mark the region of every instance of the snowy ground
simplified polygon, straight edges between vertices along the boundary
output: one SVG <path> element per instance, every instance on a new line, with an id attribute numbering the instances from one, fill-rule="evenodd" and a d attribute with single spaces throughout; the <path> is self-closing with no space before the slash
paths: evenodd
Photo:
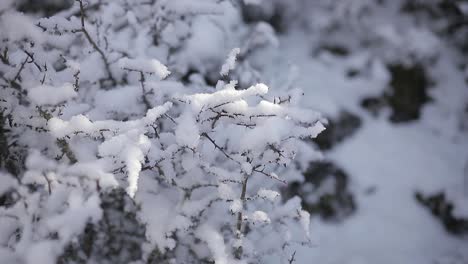
<path id="1" fill-rule="evenodd" d="M 439 109 L 425 111 L 422 121 L 396 125 L 388 122 L 385 113 L 378 117 L 373 117 L 359 107 L 359 99 L 364 94 L 377 94 L 382 91 L 388 78 L 377 61 L 367 77 L 350 80 L 346 77 L 343 69 L 347 63 L 359 64 L 360 54 L 344 61 L 334 62 L 333 57 L 321 56 L 317 59 L 310 56 L 310 49 L 301 32 L 291 34 L 282 38 L 280 57 L 285 58 L 293 65 L 299 66 L 297 85 L 305 90 L 305 103 L 331 116 L 336 115 L 339 109 L 345 109 L 358 114 L 364 123 L 357 133 L 325 154 L 326 158 L 331 160 L 346 170 L 351 176 L 351 187 L 357 199 L 358 211 L 351 217 L 340 224 L 325 223 L 317 219 L 313 220 L 311 228 L 314 239 L 315 247 L 311 249 L 301 249 L 297 254 L 298 263 L 360 263 L 465 263 L 468 258 L 468 242 L 448 234 L 440 222 L 430 215 L 429 211 L 416 202 L 414 194 L 417 189 L 430 193 L 440 190 L 448 190 L 453 195 L 462 197 L 464 168 L 468 158 L 468 146 L 466 137 L 447 132 L 434 126 L 435 121 L 426 111 L 434 115 Z M 457 87 L 446 90 L 446 96 L 456 96 Z M 450 82 L 456 87 L 457 79 Z M 368 189 L 376 189 L 371 194 Z"/>
<path id="2" fill-rule="evenodd" d="M 461 254 L 463 247 L 467 255 L 468 244 L 447 234 L 440 223 L 433 218 L 426 209 L 415 202 L 414 191 L 418 189 L 433 190 L 451 187 L 456 189 L 462 181 L 463 163 L 460 154 L 464 151 L 462 146 L 448 142 L 435 135 L 428 133 L 422 125 L 392 126 L 385 121 L 367 121 L 362 129 L 351 139 L 346 141 L 328 156 L 347 170 L 351 174 L 359 209 L 355 215 L 340 225 L 333 225 L 316 222 L 311 226 L 317 237 L 317 248 L 302 253 L 304 263 L 432 263 L 441 257 Z M 365 190 L 370 187 L 376 187 L 375 193 L 367 195 Z"/>

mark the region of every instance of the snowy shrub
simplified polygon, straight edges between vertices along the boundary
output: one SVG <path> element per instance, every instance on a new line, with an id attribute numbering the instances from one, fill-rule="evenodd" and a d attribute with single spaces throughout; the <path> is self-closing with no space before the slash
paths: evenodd
<path id="1" fill-rule="evenodd" d="M 302 139 L 314 137 L 324 129 L 319 113 L 299 107 L 300 91 L 292 88 L 289 94 L 277 95 L 259 80 L 259 74 L 249 62 L 249 56 L 258 49 L 276 44 L 273 28 L 264 23 L 243 25 L 236 1 L 212 1 L 78 0 L 49 17 L 18 12 L 18 2 L 2 0 L 0 8 L 0 259 L 2 263 L 191 263 L 209 262 L 222 263 L 269 263 L 294 261 L 294 245 L 309 245 L 309 214 L 302 210 L 297 196 L 284 202 L 279 196 L 279 188 L 291 180 L 302 179 L 302 172 L 310 160 L 319 156 Z"/>

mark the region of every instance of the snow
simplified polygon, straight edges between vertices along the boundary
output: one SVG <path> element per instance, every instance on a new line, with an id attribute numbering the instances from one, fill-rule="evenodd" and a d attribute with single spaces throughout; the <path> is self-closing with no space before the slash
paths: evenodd
<path id="1" fill-rule="evenodd" d="M 12 4 L 13 4 L 14 0 L 4 0 L 6 1 L 2 1 L 0 4 L 0 11 L 3 12 L 3 11 L 8 9 L 11 8 Z"/>
<path id="2" fill-rule="evenodd" d="M 65 213 L 47 219 L 47 225 L 51 228 L 56 228 L 58 231 L 59 238 L 65 241 L 69 241 L 73 236 L 81 233 L 84 229 L 87 221 L 89 220 L 93 223 L 95 223 L 101 218 L 102 214 L 102 210 L 100 207 L 100 201 L 98 196 L 92 196 L 85 201 L 84 202 L 81 194 L 72 192 L 68 200 L 69 208 Z"/>
<path id="3" fill-rule="evenodd" d="M 190 148 L 194 148 L 198 145 L 200 138 L 200 132 L 199 132 L 193 116 L 187 111 L 177 119 L 178 126 L 177 127 L 175 133 L 177 143 L 182 146 L 186 146 Z"/>
<path id="4" fill-rule="evenodd" d="M 180 1 L 169 1 L 167 8 L 172 11 L 179 13 L 198 14 L 222 14 L 223 10 L 217 5 L 208 0 L 201 0 L 196 3 L 190 0 L 182 0 Z"/>
<path id="5" fill-rule="evenodd" d="M 34 25 L 34 22 L 32 18 L 23 14 L 19 12 L 5 12 L 0 18 L 0 38 L 3 39 L 20 40 L 23 38 L 29 39 L 39 44 L 43 40 L 40 33 L 40 29 Z M 2 0 L 2 6 L 0 6 L 0 11 L 11 3 L 9 0 L 5 1 L 5 7 Z M 21 28 L 21 31 L 16 29 Z"/>
<path id="6" fill-rule="evenodd" d="M 243 0 L 245 4 L 254 5 L 259 5 L 261 4 L 263 0 Z"/>
<path id="7" fill-rule="evenodd" d="M 235 262 L 230 259 L 229 255 L 226 252 L 226 248 L 223 237 L 216 230 L 211 227 L 207 225 L 203 225 L 196 231 L 203 241 L 206 242 L 213 255 L 215 264 L 227 264 Z"/>
<path id="8" fill-rule="evenodd" d="M 248 88 L 244 90 L 234 90 L 230 84 L 226 85 L 225 89 L 214 92 L 209 94 L 205 93 L 200 93 L 192 95 L 185 97 L 192 103 L 195 112 L 200 111 L 204 107 L 208 107 L 226 103 L 230 102 L 234 102 L 251 96 L 260 95 L 265 95 L 268 91 L 268 86 L 262 83 L 259 83 Z"/>
<path id="9" fill-rule="evenodd" d="M 43 85 L 32 88 L 28 91 L 28 96 L 31 100 L 38 105 L 56 105 L 60 103 L 64 102 L 77 96 L 77 94 L 72 84 L 66 83 L 58 87 L 47 85 Z"/>
<path id="10" fill-rule="evenodd" d="M 313 127 L 309 127 L 309 132 L 311 137 L 313 138 L 317 137 L 320 133 L 326 129 L 324 125 L 320 122 L 317 122 Z"/>
<path id="11" fill-rule="evenodd" d="M 172 106 L 172 103 L 170 102 L 166 102 L 164 105 L 156 107 L 153 108 L 148 110 L 145 118 L 144 119 L 144 120 L 146 124 L 150 124 L 154 123 L 157 119 L 167 112 Z"/>
<path id="12" fill-rule="evenodd" d="M 230 211 L 234 214 L 242 211 L 243 208 L 242 203 L 239 199 L 237 199 L 232 202 L 231 203 L 230 207 Z"/>
<path id="13" fill-rule="evenodd" d="M 250 219 L 254 224 L 265 223 L 270 223 L 270 220 L 271 221 L 266 213 L 262 211 L 257 211 L 253 212 L 250 218 L 252 219 Z"/>
<path id="14" fill-rule="evenodd" d="M 151 197 L 154 198 L 160 198 L 156 202 L 151 204 L 145 203 L 143 204 L 142 209 L 147 210 L 154 213 L 149 214 L 149 213 L 143 215 L 143 220 L 148 223 L 147 228 L 146 236 L 158 246 L 158 248 L 161 252 L 165 252 L 167 249 L 171 249 L 175 247 L 175 241 L 171 238 L 167 238 L 165 235 L 166 231 L 165 228 L 170 221 L 173 216 L 170 212 L 172 211 L 166 206 L 170 204 L 164 197 L 158 196 L 160 197 Z"/>
<path id="15" fill-rule="evenodd" d="M 245 162 L 241 164 L 242 170 L 248 175 L 250 175 L 252 172 L 252 165 L 250 163 L 246 162 Z"/>
<path id="16" fill-rule="evenodd" d="M 16 186 L 15 181 L 12 177 L 7 174 L 0 172 L 0 176 L 2 179 L 0 187 L 0 196 L 1 196 L 11 189 L 11 188 Z"/>
<path id="17" fill-rule="evenodd" d="M 234 199 L 237 195 L 237 194 L 233 189 L 232 187 L 227 184 L 221 183 L 218 186 L 218 191 L 220 198 L 227 200 Z M 233 202 L 234 208 L 240 208 L 238 207 L 242 204 L 240 200 L 237 203 L 235 199 Z"/>
<path id="18" fill-rule="evenodd" d="M 141 88 L 132 86 L 124 86 L 126 87 L 121 87 L 107 91 L 98 91 L 94 97 L 94 101 L 98 109 L 105 112 L 111 112 L 126 113 L 130 114 L 133 113 L 138 112 L 142 105 L 139 105 L 139 101 L 141 97 Z"/>
<path id="19" fill-rule="evenodd" d="M 307 238 L 310 238 L 310 215 L 307 211 L 301 210 L 299 213 L 299 220 L 303 230 L 304 230 L 305 234 Z"/>
<path id="20" fill-rule="evenodd" d="M 127 121 L 125 122 L 112 120 L 98 121 L 92 121 L 87 116 L 79 114 L 74 116 L 67 121 L 54 117 L 48 121 L 48 127 L 53 136 L 57 138 L 62 138 L 66 136 L 77 135 L 75 134 L 84 133 L 90 134 L 99 133 L 105 131 L 116 131 L 125 132 L 136 129 L 142 125 L 151 125 L 171 108 L 172 104 L 171 102 L 167 102 L 162 105 L 149 109 L 144 117 L 140 119 Z"/>
<path id="21" fill-rule="evenodd" d="M 14 11 L 18 6 L 32 4 L 5 0 L 0 4 L 1 74 L 0 106 L 1 110 L 0 143 L 8 142 L 6 151 L 0 150 L 0 167 L 10 169 L 4 162 L 4 154 L 11 155 L 19 170 L 18 176 L 0 170 L 0 202 L 8 201 L 10 194 L 17 202 L 0 208 L 0 263 L 54 263 L 70 242 L 76 242 L 88 222 L 97 223 L 108 208 L 101 208 L 100 195 L 115 188 L 124 189 L 136 206 L 136 220 L 145 230 L 144 237 L 134 237 L 142 246 L 142 259 L 128 263 L 144 262 L 155 255 L 170 262 L 261 263 L 287 263 L 292 252 L 297 252 L 294 263 L 416 263 L 465 263 L 468 258 L 466 237 L 456 237 L 448 233 L 437 219 L 415 200 L 415 191 L 431 194 L 443 191 L 455 207 L 454 217 L 468 217 L 468 160 L 466 67 L 464 59 L 435 32 L 442 27 L 400 12 L 399 1 L 317 1 L 245 0 L 241 1 L 185 0 L 141 1 L 137 4 L 104 1 L 98 8 L 86 8 L 85 23 L 89 36 L 82 34 L 78 3 L 50 18 L 38 18 L 43 14 L 28 9 L 25 14 Z M 354 215 L 334 224 L 302 210 L 300 197 L 281 199 L 280 192 L 290 180 L 303 180 L 302 172 L 313 159 L 329 160 L 349 174 L 349 186 L 358 207 Z M 362 98 L 387 96 L 392 77 L 387 64 L 415 62 L 423 63 L 435 84 L 427 91 L 433 100 L 422 108 L 420 119 L 407 123 L 394 124 L 388 121 L 389 109 L 386 105 L 375 115 L 361 107 Z M 326 118 L 334 119 L 344 111 L 360 116 L 361 126 L 355 133 L 322 154 L 309 142 L 328 126 Z M 311 200 L 336 187 L 335 182 L 326 180 L 321 191 L 312 193 Z M 346 55 L 323 47 L 328 44 L 340 46 L 341 41 Z M 249 11 L 263 17 L 248 22 Z M 243 251 L 241 260 L 236 260 L 234 247 Z M 313 248 L 299 247 L 311 243 Z"/>
<path id="22" fill-rule="evenodd" d="M 116 180 L 114 175 L 108 172 L 104 171 L 103 167 L 105 167 L 103 162 L 98 162 L 92 161 L 90 162 L 80 162 L 79 164 L 75 164 L 66 169 L 66 174 L 77 175 L 82 175 L 94 180 L 98 181 L 100 186 L 103 188 L 114 187 L 118 186 L 118 182 Z"/>
<path id="23" fill-rule="evenodd" d="M 463 193 L 464 171 L 468 157 L 468 138 L 461 136 L 454 136 L 452 125 L 445 120 L 435 119 L 442 108 L 445 113 L 451 113 L 459 110 L 449 110 L 461 105 L 458 101 L 464 101 L 459 96 L 464 86 L 446 62 L 442 59 L 441 71 L 445 74 L 444 80 L 434 92 L 444 93 L 440 104 L 426 107 L 422 121 L 403 125 L 394 125 L 388 122 L 385 115 L 375 118 L 358 107 L 359 101 L 365 95 L 377 94 L 384 88 L 388 78 L 384 72 L 355 79 L 348 79 L 343 76 L 339 65 L 333 62 L 333 67 L 326 66 L 326 62 L 314 60 L 305 56 L 309 52 L 301 33 L 296 31 L 281 37 L 282 56 L 299 67 L 299 71 L 307 74 L 300 74 L 297 83 L 300 87 L 310 87 L 304 91 L 306 96 L 303 102 L 331 116 L 336 115 L 340 109 L 356 112 L 363 118 L 363 127 L 358 130 L 356 134 L 325 154 L 325 158 L 334 162 L 343 168 L 351 177 L 351 187 L 356 196 L 358 207 L 356 214 L 340 223 L 326 223 L 314 217 L 311 222 L 311 237 L 314 244 L 313 248 L 297 248 L 297 263 L 331 263 L 335 264 L 348 263 L 442 263 L 442 261 L 460 261 L 452 263 L 462 263 L 468 257 L 467 242 L 447 233 L 440 222 L 431 215 L 428 209 L 421 206 L 414 197 L 415 190 L 430 193 L 445 190 L 456 194 L 454 202 L 458 209 L 453 213 L 466 216 L 466 197 Z M 367 194 L 368 188 L 375 188 L 375 193 Z"/>
<path id="24" fill-rule="evenodd" d="M 232 49 L 228 56 L 228 57 L 223 65 L 222 65 L 220 73 L 223 77 L 224 76 L 228 75 L 229 71 L 234 69 L 235 67 L 235 65 L 236 59 L 240 52 L 240 50 L 239 48 L 236 48 Z"/>
<path id="25" fill-rule="evenodd" d="M 262 198 L 273 202 L 274 201 L 278 198 L 280 194 L 278 192 L 271 190 L 263 189 L 262 187 L 257 193 L 258 196 Z"/>
<path id="26" fill-rule="evenodd" d="M 123 58 L 119 60 L 119 64 L 121 68 L 128 70 L 136 71 L 146 73 L 152 74 L 155 73 L 159 78 L 163 79 L 167 77 L 170 73 L 166 66 L 162 64 L 159 60 L 155 59 L 135 59 Z"/>
<path id="27" fill-rule="evenodd" d="M 185 52 L 184 56 L 190 66 L 199 67 L 202 71 L 206 71 L 213 66 L 213 62 L 217 58 L 225 56 L 225 51 L 222 47 L 227 45 L 222 28 L 219 27 L 214 20 L 209 19 L 208 17 L 201 16 L 197 19 L 196 19 L 191 27 L 191 33 L 190 38 L 186 41 L 187 48 L 191 52 Z M 193 1 L 189 0 L 188 2 L 193 6 Z M 218 7 L 218 10 L 213 10 L 214 12 L 221 11 Z M 176 0 L 172 2 L 178 2 L 178 5 L 182 4 Z M 199 0 L 196 5 L 202 7 L 202 5 L 199 5 Z M 219 65 L 215 66 L 219 68 Z"/>
<path id="28" fill-rule="evenodd" d="M 151 144 L 149 140 L 146 136 L 139 133 L 138 130 L 131 130 L 126 133 L 112 138 L 102 143 L 98 149 L 99 155 L 104 156 L 116 156 L 126 164 L 128 186 L 126 189 L 130 197 L 134 197 L 138 188 L 138 181 L 140 172 L 142 168 L 141 164 L 144 160 L 144 155 L 149 149 Z"/>
<path id="29" fill-rule="evenodd" d="M 355 259 L 363 263 L 427 263 L 458 251 L 463 243 L 446 233 L 440 223 L 430 215 L 428 211 L 416 202 L 414 195 L 415 190 L 435 191 L 445 187 L 455 187 L 457 183 L 456 174 L 449 178 L 448 172 L 461 171 L 462 160 L 457 158 L 458 154 L 466 156 L 466 152 L 463 148 L 424 131 L 424 126 L 394 127 L 383 121 L 368 123 L 356 137 L 347 142 L 331 153 L 329 158 L 338 162 L 353 176 L 353 182 L 357 194 L 359 210 L 355 216 L 340 225 L 336 225 L 317 222 L 312 223 L 312 237 L 318 238 L 316 251 L 299 252 L 305 258 L 326 263 L 345 263 L 349 260 Z M 370 187 L 376 188 L 375 194 L 366 195 L 365 190 Z"/>
<path id="30" fill-rule="evenodd" d="M 26 261 L 26 264 L 33 264 L 38 262 L 43 263 L 55 263 L 56 261 L 56 256 L 58 253 L 58 249 L 54 243 L 50 241 L 42 241 L 37 243 L 32 246 L 29 252 L 25 257 Z"/>

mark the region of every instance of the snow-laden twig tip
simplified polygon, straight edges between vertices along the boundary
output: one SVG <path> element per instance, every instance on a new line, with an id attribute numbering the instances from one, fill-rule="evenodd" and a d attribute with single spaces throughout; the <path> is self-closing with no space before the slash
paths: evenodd
<path id="1" fill-rule="evenodd" d="M 170 73 L 167 67 L 158 60 L 156 59 L 135 59 L 123 58 L 119 60 L 119 64 L 121 68 L 126 70 L 133 71 L 141 72 L 151 74 L 157 74 L 159 78 L 163 79 L 167 77 Z"/>
<path id="2" fill-rule="evenodd" d="M 239 48 L 235 48 L 231 50 L 224 64 L 222 65 L 220 73 L 223 77 L 224 76 L 228 75 L 229 71 L 235 68 L 235 64 L 237 57 L 239 54 L 240 53 L 240 49 Z"/>

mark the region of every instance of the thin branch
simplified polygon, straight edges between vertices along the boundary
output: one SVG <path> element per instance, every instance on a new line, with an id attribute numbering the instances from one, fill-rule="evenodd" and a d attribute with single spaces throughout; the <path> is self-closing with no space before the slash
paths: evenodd
<path id="1" fill-rule="evenodd" d="M 233 159 L 230 155 L 226 153 L 224 149 L 217 144 L 206 132 L 204 132 L 200 135 L 208 139 L 215 147 L 216 148 L 222 152 L 227 158 L 239 164 L 239 162 Z"/>
<path id="2" fill-rule="evenodd" d="M 34 57 L 34 53 L 31 53 L 23 49 L 23 53 L 24 51 L 26 55 L 27 53 L 27 56 L 32 60 L 28 63 L 34 63 L 34 64 L 38 69 L 41 73 L 42 72 L 42 68 L 36 63 Z"/>
<path id="3" fill-rule="evenodd" d="M 246 206 L 245 205 L 245 201 L 248 179 L 249 179 L 248 175 L 245 175 L 242 185 L 242 189 L 240 199 L 242 202 L 242 207 Z M 239 235 L 242 231 L 242 223 L 243 213 L 243 209 L 241 209 L 238 213 L 237 218 L 237 222 L 236 229 Z"/>
<path id="4" fill-rule="evenodd" d="M 7 65 L 10 65 L 10 63 L 8 55 L 8 47 L 6 47 L 3 51 L 3 53 L 0 53 L 0 59 L 2 62 L 3 63 Z"/>
<path id="5" fill-rule="evenodd" d="M 145 77 L 143 71 L 139 71 L 140 75 L 140 79 L 139 80 L 141 85 L 142 91 L 142 100 L 145 105 L 146 109 L 147 110 L 152 108 L 151 104 L 146 96 L 145 81 Z"/>
<path id="6" fill-rule="evenodd" d="M 79 78 L 80 70 L 77 70 L 73 76 L 75 80 L 74 84 L 73 84 L 75 92 L 76 91 L 80 90 L 79 89 Z"/>
<path id="7" fill-rule="evenodd" d="M 288 183 L 284 180 L 280 179 L 272 174 L 271 174 L 264 172 L 264 168 L 260 170 L 258 168 L 261 166 L 259 165 L 258 165 L 251 170 L 258 173 L 259 173 L 267 177 L 280 182 L 284 184 L 286 184 Z"/>
<path id="8" fill-rule="evenodd" d="M 27 56 L 23 62 L 22 62 L 18 71 L 14 77 L 11 81 L 11 83 L 13 83 L 20 78 L 21 73 L 23 70 L 25 66 L 25 65 L 28 61 L 29 57 Z"/>
<path id="9" fill-rule="evenodd" d="M 290 258 L 289 257 L 288 263 L 291 264 L 294 262 L 295 262 L 296 258 L 295 260 L 296 251 L 294 251 Z"/>
<path id="10" fill-rule="evenodd" d="M 239 240 L 242 236 L 242 229 L 243 211 L 245 207 L 246 201 L 247 185 L 249 177 L 248 175 L 244 175 L 244 179 L 242 183 L 242 189 L 240 197 L 240 199 L 242 203 L 242 207 L 240 211 L 238 212 L 237 216 L 236 231 L 237 237 Z M 241 259 L 243 253 L 243 249 L 241 245 L 240 247 L 236 248 L 235 252 L 235 256 L 237 259 Z"/>
<path id="11" fill-rule="evenodd" d="M 108 75 L 108 79 L 111 81 L 113 86 L 117 83 L 110 69 L 110 64 L 107 58 L 103 52 L 92 38 L 87 30 L 85 26 L 85 11 L 82 0 L 74 0 L 79 3 L 80 7 L 81 28 L 81 29 L 77 31 L 82 31 L 88 41 L 93 47 L 100 55 L 105 65 L 105 68 Z"/>

